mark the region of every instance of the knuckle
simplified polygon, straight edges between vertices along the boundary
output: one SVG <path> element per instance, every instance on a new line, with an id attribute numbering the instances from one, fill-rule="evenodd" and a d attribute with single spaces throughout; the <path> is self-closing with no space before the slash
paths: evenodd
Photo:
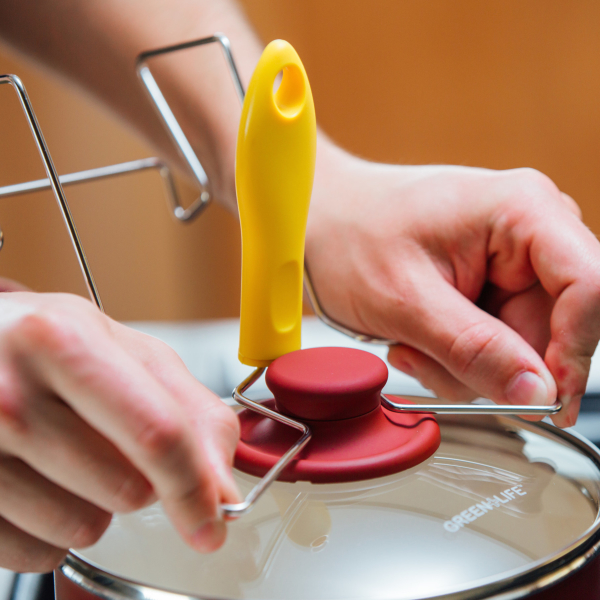
<path id="1" fill-rule="evenodd" d="M 581 221 L 583 217 L 583 214 L 581 208 L 577 202 L 569 195 L 561 191 L 561 197 L 568 209 Z"/>
<path id="2" fill-rule="evenodd" d="M 419 277 L 413 273 L 405 271 L 397 278 L 398 282 L 389 286 L 384 291 L 387 302 L 395 312 L 399 313 L 406 319 L 414 308 L 423 307 L 423 291 L 419 281 Z"/>
<path id="3" fill-rule="evenodd" d="M 37 540 L 32 544 L 28 544 L 26 551 L 22 549 L 15 551 L 9 551 L 8 556 L 0 556 L 0 566 L 19 573 L 46 573 L 54 570 L 60 565 L 67 553 L 66 550 L 57 548 Z"/>
<path id="4" fill-rule="evenodd" d="M 240 422 L 235 412 L 230 407 L 219 401 L 219 405 L 217 409 L 218 418 L 223 427 L 229 435 L 237 440 L 240 434 Z"/>
<path id="5" fill-rule="evenodd" d="M 13 330 L 13 334 L 20 346 L 24 345 L 28 348 L 40 349 L 52 354 L 58 358 L 62 358 L 66 355 L 71 356 L 77 354 L 81 347 L 81 336 L 73 324 L 72 319 L 65 314 L 57 313 L 53 308 L 45 308 L 26 315 L 18 322 Z"/>
<path id="6" fill-rule="evenodd" d="M 559 191 L 557 187 L 550 177 L 535 169 L 531 168 L 523 168 L 518 170 L 521 180 L 525 186 L 536 192 L 549 192 L 555 194 Z"/>
<path id="7" fill-rule="evenodd" d="M 0 426 L 16 433 L 25 433 L 28 428 L 27 404 L 19 386 L 15 384 L 12 377 L 7 373 L 0 372 Z"/>
<path id="8" fill-rule="evenodd" d="M 140 509 L 148 504 L 154 497 L 154 491 L 151 485 L 140 475 L 133 475 L 135 476 L 124 477 L 118 487 L 113 497 L 111 504 L 115 506 L 114 510 L 118 512 L 131 512 Z"/>
<path id="9" fill-rule="evenodd" d="M 44 545 L 45 547 L 41 550 L 37 552 L 33 552 L 31 556 L 26 559 L 27 564 L 26 564 L 24 569 L 20 569 L 21 571 L 45 573 L 50 572 L 58 568 L 67 553 L 66 550 L 61 549 L 50 546 Z"/>
<path id="10" fill-rule="evenodd" d="M 148 354 L 148 358 L 155 361 L 159 365 L 167 361 L 173 361 L 184 364 L 183 362 L 175 350 L 165 342 L 149 334 L 138 331 L 129 330 L 129 333 L 134 335 L 135 339 L 142 342 L 145 350 Z"/>
<path id="11" fill-rule="evenodd" d="M 146 454 L 151 458 L 156 459 L 160 459 L 178 452 L 181 448 L 186 437 L 184 427 L 178 420 L 171 416 L 167 415 L 152 418 L 148 421 L 137 436 L 137 443 Z"/>
<path id="12" fill-rule="evenodd" d="M 82 548 L 92 545 L 98 541 L 111 522 L 112 515 L 99 509 L 95 509 L 87 514 L 79 516 L 77 519 L 73 519 L 70 524 L 70 528 L 72 532 L 68 537 L 68 546 L 76 548 Z"/>
<path id="13" fill-rule="evenodd" d="M 145 349 L 151 353 L 152 357 L 159 358 L 165 357 L 169 358 L 171 353 L 176 355 L 175 351 L 166 343 L 149 334 L 137 331 L 133 332 L 135 337 L 143 342 Z"/>
<path id="14" fill-rule="evenodd" d="M 465 375 L 476 368 L 481 361 L 487 356 L 494 351 L 499 336 L 499 332 L 491 331 L 489 327 L 484 323 L 475 323 L 465 329 L 455 338 L 450 347 L 448 353 L 449 362 L 460 375 Z"/>
<path id="15" fill-rule="evenodd" d="M 535 214 L 548 212 L 548 201 L 564 206 L 564 201 L 561 193 L 556 185 L 549 177 L 533 168 L 522 168 L 503 172 L 503 176 L 508 178 L 510 183 L 504 205 L 509 207 L 518 214 L 529 213 L 534 210 Z"/>
<path id="16" fill-rule="evenodd" d="M 182 360 L 176 351 L 170 346 L 161 340 L 158 339 L 151 336 L 145 336 L 144 340 L 147 345 L 152 349 L 158 357 L 162 359 L 166 359 L 178 362 L 183 364 Z"/>

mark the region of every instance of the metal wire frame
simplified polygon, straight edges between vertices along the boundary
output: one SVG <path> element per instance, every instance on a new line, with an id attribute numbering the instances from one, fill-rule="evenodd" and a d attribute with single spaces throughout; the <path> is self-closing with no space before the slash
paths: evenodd
<path id="1" fill-rule="evenodd" d="M 38 122 L 25 88 L 19 77 L 14 74 L 0 75 L 0 84 L 9 84 L 16 92 L 33 136 L 48 177 L 48 185 L 52 190 L 60 209 L 65 222 L 81 268 L 89 294 L 99 309 L 103 312 L 103 307 L 100 296 L 91 271 L 66 198 L 60 180 L 58 176 Z"/>
<path id="2" fill-rule="evenodd" d="M 157 169 L 165 182 L 173 214 L 180 221 L 189 222 L 202 213 L 211 199 L 205 189 L 196 201 L 186 209 L 181 206 L 171 174 L 166 164 L 158 158 L 143 159 L 66 175 L 59 178 L 56 172 L 33 110 L 21 81 L 14 75 L 0 76 L 0 83 L 10 83 L 17 92 L 45 166 L 48 178 L 0 188 L 0 198 L 48 188 L 53 190 L 68 228 L 91 296 L 100 310 L 103 310 L 99 295 L 61 185 L 67 185 L 106 178 L 147 169 Z M 145 52 L 138 57 L 137 66 L 138 73 L 162 121 L 185 162 L 202 188 L 207 187 L 208 181 L 206 174 L 146 64 L 148 58 L 212 43 L 219 43 L 223 49 L 240 101 L 244 100 L 244 89 L 231 53 L 228 39 L 221 33 L 211 37 Z M 244 392 L 260 377 L 265 369 L 259 367 L 236 388 L 232 395 L 237 402 L 251 410 L 301 431 L 302 435 L 258 483 L 241 504 L 222 504 L 223 513 L 228 516 L 241 516 L 247 513 L 283 470 L 311 440 L 311 432 L 307 425 L 275 412 L 244 396 Z M 405 404 L 394 402 L 382 393 L 382 405 L 391 411 L 416 413 L 552 415 L 562 408 L 561 403 L 557 402 L 551 406 L 448 404 Z M 330 327 L 359 341 L 376 344 L 391 345 L 395 341 L 376 338 L 352 331 L 329 317 L 322 309 L 311 280 L 308 268 L 305 263 L 305 284 L 308 296 L 316 315 Z M 417 401 L 425 399 L 420 397 L 409 397 Z M 0 230 L 0 249 L 3 237 Z"/>
<path id="3" fill-rule="evenodd" d="M 197 199 L 186 209 L 181 204 L 172 175 L 166 163 L 158 158 L 142 159 L 64 175 L 58 179 L 63 186 L 106 178 L 149 169 L 157 169 L 164 181 L 172 214 L 179 221 L 190 222 L 200 215 L 210 203 L 211 197 L 207 189 L 208 181 L 206 173 L 154 78 L 147 63 L 152 58 L 217 42 L 222 49 L 239 101 L 243 103 L 245 91 L 231 51 L 230 43 L 227 36 L 217 32 L 213 36 L 148 51 L 141 53 L 136 60 L 136 70 L 153 106 L 185 163 L 202 191 Z M 395 344 L 394 340 L 382 339 L 353 331 L 329 317 L 322 308 L 312 282 L 307 264 L 305 263 L 304 280 L 308 298 L 313 310 L 319 319 L 332 328 L 358 341 L 382 345 Z M 0 198 L 51 188 L 53 183 L 47 179 L 0 187 Z M 87 260 L 83 263 L 79 258 L 87 280 L 91 273 Z M 0 230 L 0 250 L 3 242 L 3 235 Z"/>
<path id="4" fill-rule="evenodd" d="M 175 216 L 180 210 L 185 210 L 181 206 L 179 197 L 171 170 L 163 160 L 155 157 L 151 157 L 122 163 L 61 175 L 58 179 L 63 187 L 80 183 L 85 183 L 147 170 L 156 170 L 162 178 L 172 212 Z M 49 179 L 40 179 L 22 183 L 0 187 L 0 198 L 20 195 L 42 190 L 51 189 L 51 183 Z"/>
<path id="5" fill-rule="evenodd" d="M 17 92 L 45 167 L 48 178 L 8 186 L 0 187 L 0 198 L 24 194 L 40 190 L 52 189 L 70 233 L 91 296 L 100 310 L 104 310 L 81 242 L 64 193 L 62 186 L 102 179 L 150 169 L 157 169 L 164 181 L 174 214 L 180 221 L 189 221 L 201 213 L 208 201 L 201 198 L 186 211 L 181 207 L 172 175 L 167 165 L 159 159 L 153 158 L 144 159 L 58 176 L 33 109 L 21 80 L 16 75 L 2 75 L 0 79 L 0 83 L 9 83 Z M 224 515 L 232 517 L 239 517 L 249 512 L 258 500 L 282 471 L 307 444 L 311 438 L 311 432 L 308 426 L 267 408 L 243 395 L 244 393 L 262 374 L 265 368 L 258 368 L 239 385 L 234 390 L 233 397 L 238 403 L 256 412 L 300 431 L 301 435 L 293 445 L 277 462 L 250 492 L 243 502 L 236 504 L 224 504 L 220 507 Z M 170 49 L 162 49 L 153 53 L 146 53 L 146 56 L 165 53 Z M 185 44 L 175 47 L 179 49 L 200 44 Z M 2 247 L 3 233 L 0 229 L 0 248 Z M 222 43 L 222 38 L 216 38 Z"/>
<path id="6" fill-rule="evenodd" d="M 171 170 L 164 161 L 155 157 L 137 160 L 58 176 L 34 111 L 23 84 L 17 75 L 1 75 L 0 83 L 9 83 L 16 91 L 42 159 L 48 178 L 0 187 L 0 198 L 8 197 L 46 189 L 52 189 L 68 229 L 91 298 L 100 310 L 104 312 L 103 305 L 94 278 L 62 187 L 78 183 L 93 181 L 151 169 L 157 170 L 163 180 L 172 214 L 180 222 L 189 222 L 201 214 L 210 202 L 209 192 L 203 188 L 197 199 L 187 208 L 182 207 Z M 208 184 L 207 176 L 145 62 L 152 57 L 211 43 L 219 43 L 222 48 L 234 80 L 234 84 L 239 97 L 243 102 L 244 92 L 230 49 L 229 40 L 220 33 L 210 37 L 142 53 L 136 61 L 137 71 L 162 121 L 199 186 L 205 188 Z M 0 250 L 4 243 L 4 233 L 0 228 Z"/>
<path id="7" fill-rule="evenodd" d="M 300 431 L 301 435 L 298 439 L 280 458 L 276 463 L 259 481 L 247 496 L 243 502 L 236 504 L 224 504 L 220 507 L 225 515 L 237 517 L 242 516 L 250 511 L 254 505 L 280 474 L 309 442 L 312 435 L 310 428 L 305 424 L 290 418 L 244 396 L 245 391 L 260 378 L 266 368 L 257 368 L 241 383 L 234 389 L 232 396 L 238 403 L 257 413 Z"/>
<path id="8" fill-rule="evenodd" d="M 195 180 L 203 191 L 197 199 L 186 209 L 178 206 L 174 212 L 174 216 L 181 221 L 189 221 L 200 215 L 210 203 L 211 197 L 207 189 L 208 183 L 208 178 L 196 154 L 184 133 L 151 72 L 146 62 L 151 58 L 200 46 L 214 43 L 218 43 L 222 49 L 230 71 L 236 91 L 242 103 L 245 93 L 240 77 L 232 55 L 228 38 L 219 32 L 212 36 L 179 44 L 164 47 L 144 52 L 139 55 L 136 62 L 136 69 L 142 83 L 158 115 L 178 150 L 180 156 L 188 167 Z"/>
<path id="9" fill-rule="evenodd" d="M 62 185 L 91 181 L 151 169 L 157 169 L 165 183 L 172 214 L 178 221 L 189 222 L 199 216 L 210 203 L 211 197 L 207 189 L 208 181 L 206 173 L 169 106 L 147 64 L 148 60 L 155 57 L 212 43 L 217 43 L 221 46 L 231 73 L 234 85 L 239 98 L 243 103 L 244 89 L 232 55 L 228 38 L 218 33 L 210 37 L 144 52 L 136 59 L 136 69 L 143 85 L 158 115 L 174 143 L 183 161 L 189 168 L 191 174 L 201 189 L 199 197 L 187 208 L 182 207 L 170 169 L 164 161 L 155 157 L 122 163 L 63 175 L 59 179 Z M 0 187 L 0 198 L 27 193 L 52 187 L 51 180 L 45 179 Z"/>
<path id="10" fill-rule="evenodd" d="M 531 405 L 509 405 L 487 404 L 423 403 L 428 398 L 420 396 L 412 396 L 402 395 L 402 399 L 409 400 L 410 404 L 394 402 L 387 395 L 381 393 L 381 404 L 388 410 L 399 413 L 451 414 L 477 414 L 500 415 L 528 415 L 547 416 L 555 414 L 563 408 L 560 400 L 549 406 Z"/>

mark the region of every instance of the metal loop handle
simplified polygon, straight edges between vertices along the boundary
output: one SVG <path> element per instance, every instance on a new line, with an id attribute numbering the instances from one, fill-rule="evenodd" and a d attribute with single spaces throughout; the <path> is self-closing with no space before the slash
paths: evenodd
<path id="1" fill-rule="evenodd" d="M 210 203 L 211 197 L 207 189 L 208 183 L 208 178 L 197 156 L 179 124 L 150 70 L 146 63 L 151 58 L 212 43 L 218 43 L 221 47 L 225 56 L 238 96 L 243 103 L 244 89 L 232 55 L 228 38 L 222 34 L 217 33 L 209 37 L 169 46 L 141 53 L 137 58 L 136 65 L 137 72 L 162 122 L 179 152 L 181 158 L 187 165 L 191 173 L 202 190 L 200 196 L 186 209 L 180 206 L 175 207 L 174 214 L 177 219 L 185 222 L 193 219 L 201 214 Z"/>
<path id="2" fill-rule="evenodd" d="M 415 400 L 415 404 L 410 404 L 398 403 L 390 400 L 388 396 L 382 393 L 381 398 L 382 406 L 391 411 L 399 413 L 453 414 L 476 414 L 499 415 L 531 415 L 546 416 L 555 414 L 562 409 L 562 404 L 559 400 L 553 404 L 548 406 L 481 404 L 458 404 L 420 403 L 419 401 L 431 399 L 423 396 L 412 396 L 402 395 L 402 398 L 409 400 Z"/>
<path id="3" fill-rule="evenodd" d="M 186 209 L 181 204 L 171 172 L 165 162 L 157 158 L 142 159 L 74 173 L 57 177 L 45 143 L 41 147 L 37 142 L 48 173 L 50 173 L 47 158 L 56 177 L 47 179 L 32 181 L 8 186 L 0 187 L 0 198 L 45 189 L 52 188 L 56 196 L 68 226 L 91 297 L 102 310 L 102 304 L 72 218 L 65 199 L 63 204 L 64 194 L 59 186 L 101 179 L 149 169 L 157 169 L 164 181 L 173 216 L 179 221 L 188 222 L 200 215 L 210 202 L 209 192 L 203 189 L 199 197 Z M 232 54 L 228 38 L 219 32 L 212 36 L 141 53 L 136 60 L 137 71 L 153 105 L 183 159 L 201 188 L 205 188 L 209 184 L 206 174 L 146 63 L 151 58 L 182 50 L 217 42 L 222 48 L 240 103 L 244 101 L 245 91 Z M 381 339 L 353 331 L 330 318 L 322 308 L 315 290 L 305 261 L 304 283 L 311 306 L 318 318 L 328 326 L 358 341 L 382 345 L 393 345 L 395 340 Z M 22 103 L 37 141 L 43 139 L 33 111 L 20 81 L 17 77 L 20 88 L 15 86 L 18 92 L 22 88 L 25 99 Z M 60 198 L 55 189 L 55 184 L 60 190 Z"/>
<path id="4" fill-rule="evenodd" d="M 241 503 L 220 505 L 224 515 L 232 517 L 239 517 L 247 514 L 279 475 L 308 443 L 312 435 L 310 428 L 304 423 L 297 421 L 270 409 L 244 396 L 244 392 L 256 382 L 265 370 L 265 368 L 257 368 L 238 386 L 234 389 L 232 396 L 236 402 L 257 413 L 303 432 L 300 437 L 255 486 Z M 563 407 L 559 401 L 550 406 L 507 405 L 449 404 L 429 403 L 424 405 L 418 402 L 429 398 L 421 396 L 401 396 L 406 399 L 416 401 L 415 405 L 394 402 L 386 395 L 381 392 L 381 402 L 383 407 L 393 412 L 402 413 L 449 414 L 520 415 L 530 415 L 545 416 L 557 413 Z"/>
<path id="5" fill-rule="evenodd" d="M 165 185 L 172 214 L 179 221 L 188 222 L 200 215 L 210 202 L 210 193 L 205 189 L 208 185 L 208 179 L 204 170 L 164 97 L 146 62 L 150 58 L 211 43 L 219 43 L 224 53 L 238 97 L 243 103 L 244 91 L 230 48 L 230 43 L 226 36 L 218 33 L 210 37 L 145 52 L 139 55 L 136 62 L 137 71 L 154 107 L 184 161 L 188 166 L 192 175 L 202 190 L 198 198 L 187 208 L 183 207 L 170 169 L 164 161 L 155 157 L 126 162 L 59 176 L 60 184 L 65 185 L 97 180 L 150 169 L 157 169 Z M 48 178 L 8 186 L 0 187 L 0 198 L 51 188 L 52 184 Z"/>
<path id="6" fill-rule="evenodd" d="M 66 185 L 110 177 L 147 169 L 158 169 L 165 182 L 174 215 L 179 221 L 188 221 L 199 215 L 211 200 L 206 191 L 186 210 L 181 206 L 170 170 L 164 162 L 156 158 L 144 159 L 80 172 L 58 177 L 33 109 L 21 80 L 16 75 L 0 75 L 0 84 L 8 83 L 16 90 L 49 178 L 0 188 L 0 197 L 20 194 L 37 190 L 51 188 L 56 198 L 70 234 L 91 297 L 102 312 L 103 307 L 62 187 Z M 219 42 L 223 49 L 240 101 L 244 99 L 244 90 L 230 50 L 228 39 L 219 33 L 211 37 L 143 53 L 138 59 L 138 72 L 158 112 L 185 160 L 202 188 L 208 184 L 205 172 L 176 120 L 145 62 L 148 58 L 209 43 Z M 236 504 L 224 504 L 221 508 L 226 516 L 241 516 L 247 513 L 283 470 L 310 441 L 311 432 L 308 426 L 267 408 L 247 398 L 243 393 L 264 373 L 264 368 L 258 368 L 233 390 L 233 398 L 240 404 L 262 415 L 299 430 L 302 434 L 292 447 L 286 452 L 250 492 L 243 502 Z M 392 401 L 382 393 L 382 406 L 394 412 L 427 413 L 435 414 L 550 415 L 557 413 L 563 406 L 558 402 L 550 406 L 450 404 L 405 404 Z M 305 263 L 305 284 L 308 296 L 315 313 L 321 321 L 340 332 L 359 341 L 383 345 L 395 344 L 394 340 L 379 339 L 353 331 L 330 318 L 322 309 L 311 280 L 308 268 Z M 406 396 L 407 399 L 423 400 L 423 397 Z M 0 230 L 0 249 L 4 235 Z"/>
<path id="7" fill-rule="evenodd" d="M 304 269 L 304 283 L 309 301 L 314 312 L 320 320 L 331 328 L 360 342 L 364 342 L 376 345 L 384 345 L 389 346 L 398 343 L 394 340 L 374 337 L 367 334 L 360 333 L 346 327 L 328 316 L 322 308 L 311 279 L 306 259 L 305 258 Z"/>
<path id="8" fill-rule="evenodd" d="M 177 188 L 171 170 L 162 159 L 152 157 L 76 172 L 59 176 L 59 181 L 63 187 L 76 184 L 100 180 L 147 170 L 157 170 L 163 181 L 167 194 L 167 198 L 172 210 L 173 215 L 180 220 L 189 220 L 189 217 L 178 217 L 178 215 L 187 214 L 192 208 L 185 209 L 181 206 Z M 41 179 L 22 183 L 0 187 L 0 198 L 25 194 L 51 188 L 51 183 L 49 179 Z"/>
<path id="9" fill-rule="evenodd" d="M 259 379 L 265 369 L 261 367 L 256 369 L 240 384 L 234 389 L 232 396 L 238 403 L 251 410 L 285 425 L 292 427 L 302 432 L 301 436 L 264 476 L 249 493 L 242 503 L 221 505 L 221 509 L 226 516 L 240 517 L 248 513 L 263 494 L 277 478 L 286 467 L 306 445 L 310 441 L 312 434 L 310 429 L 307 425 L 268 408 L 244 396 L 244 392 Z"/>

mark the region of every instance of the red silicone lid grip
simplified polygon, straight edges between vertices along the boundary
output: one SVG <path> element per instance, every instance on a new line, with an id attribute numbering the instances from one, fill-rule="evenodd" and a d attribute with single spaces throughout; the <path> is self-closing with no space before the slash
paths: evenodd
<path id="1" fill-rule="evenodd" d="M 338 420 L 352 418 L 366 414 L 380 406 L 380 393 L 387 380 L 388 374 L 386 364 L 375 355 L 358 349 L 325 347 L 295 351 L 278 358 L 269 368 L 266 375 L 266 383 L 275 397 L 277 409 L 284 414 L 306 420 Z"/>

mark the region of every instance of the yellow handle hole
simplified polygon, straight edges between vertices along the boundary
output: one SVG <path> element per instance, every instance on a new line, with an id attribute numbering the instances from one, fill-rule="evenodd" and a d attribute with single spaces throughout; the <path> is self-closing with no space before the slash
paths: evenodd
<path id="1" fill-rule="evenodd" d="M 277 75 L 274 81 L 274 99 L 275 105 L 280 113 L 285 117 L 290 119 L 296 117 L 301 111 L 305 103 L 306 93 L 305 79 L 303 74 L 298 66 L 292 64 L 283 68 Z M 278 78 L 281 73 L 281 80 L 279 86 L 277 87 Z"/>

